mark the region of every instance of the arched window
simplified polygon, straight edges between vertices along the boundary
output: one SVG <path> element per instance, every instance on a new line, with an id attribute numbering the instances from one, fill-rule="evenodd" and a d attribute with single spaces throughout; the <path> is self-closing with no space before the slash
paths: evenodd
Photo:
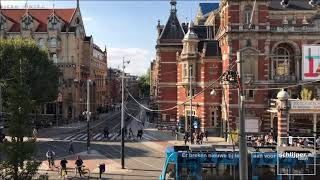
<path id="1" fill-rule="evenodd" d="M 58 42 L 57 38 L 51 38 L 50 41 L 50 47 L 52 48 L 56 48 L 58 44 Z"/>
<path id="2" fill-rule="evenodd" d="M 40 38 L 38 41 L 38 47 L 40 48 L 44 48 L 45 47 L 45 43 L 43 38 Z"/>
<path id="3" fill-rule="evenodd" d="M 244 24 L 250 24 L 252 11 L 252 7 L 251 6 L 247 6 L 246 8 L 245 6 L 244 13 Z"/>
<path id="4" fill-rule="evenodd" d="M 55 64 L 58 63 L 58 58 L 56 53 L 55 53 L 53 54 L 52 55 L 52 59 Z"/>
<path id="5" fill-rule="evenodd" d="M 293 49 L 292 45 L 287 43 L 286 43 L 282 43 L 278 45 L 277 45 L 272 52 L 273 53 L 273 57 L 271 63 L 271 71 L 272 79 L 278 82 L 288 82 L 297 80 L 299 71 L 300 67 L 299 62 L 296 61 L 294 56 L 295 54 L 295 50 L 299 52 L 299 49 Z"/>
<path id="6" fill-rule="evenodd" d="M 275 49 L 275 56 L 273 62 L 274 60 L 274 64 L 275 74 L 277 76 L 285 76 L 289 75 L 289 67 L 290 55 L 289 50 L 283 47 L 279 47 Z"/>

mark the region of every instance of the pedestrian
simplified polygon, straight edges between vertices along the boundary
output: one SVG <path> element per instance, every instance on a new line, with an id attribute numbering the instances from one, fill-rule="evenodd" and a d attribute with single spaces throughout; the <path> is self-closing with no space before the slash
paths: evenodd
<path id="1" fill-rule="evenodd" d="M 320 135 L 316 140 L 316 147 L 319 148 L 320 148 Z"/>
<path id="2" fill-rule="evenodd" d="M 131 137 L 134 138 L 133 135 L 134 137 L 132 129 L 130 127 L 129 129 L 129 139 L 131 139 Z"/>
<path id="3" fill-rule="evenodd" d="M 107 127 L 105 127 L 103 133 L 104 131 L 104 137 L 105 139 L 108 138 L 109 134 L 109 132 Z"/>
<path id="4" fill-rule="evenodd" d="M 46 154 L 46 155 L 48 162 L 49 168 L 54 167 L 54 158 L 55 154 L 54 151 L 50 150 L 48 150 Z"/>
<path id="5" fill-rule="evenodd" d="M 208 131 L 206 129 L 204 134 L 205 136 L 207 142 L 208 140 Z"/>
<path id="6" fill-rule="evenodd" d="M 37 137 L 38 132 L 36 128 L 34 128 L 33 131 L 33 137 L 36 141 Z"/>
<path id="7" fill-rule="evenodd" d="M 69 149 L 68 150 L 69 154 L 74 154 L 74 150 L 73 141 L 71 140 L 69 144 Z"/>
<path id="8" fill-rule="evenodd" d="M 187 144 L 188 140 L 188 132 L 185 132 L 184 139 L 185 146 Z"/>
<path id="9" fill-rule="evenodd" d="M 143 130 L 141 128 L 140 132 L 141 130 L 140 137 L 140 141 L 142 138 L 143 134 Z"/>
<path id="10" fill-rule="evenodd" d="M 126 127 L 124 129 L 124 136 L 127 137 L 128 133 L 128 131 Z"/>
<path id="11" fill-rule="evenodd" d="M 175 127 L 173 125 L 171 128 L 172 132 L 171 130 L 172 134 L 173 137 L 175 134 Z"/>
<path id="12" fill-rule="evenodd" d="M 76 173 L 78 171 L 81 178 L 82 174 L 82 170 L 83 162 L 81 158 L 79 157 L 81 156 L 77 156 L 77 159 L 75 163 L 76 167 Z"/>
<path id="13" fill-rule="evenodd" d="M 67 174 L 67 166 L 65 165 L 69 162 L 65 159 L 67 158 L 63 158 L 60 162 L 61 169 L 60 172 L 61 177 L 62 175 L 63 170 L 64 171 L 66 176 Z"/>

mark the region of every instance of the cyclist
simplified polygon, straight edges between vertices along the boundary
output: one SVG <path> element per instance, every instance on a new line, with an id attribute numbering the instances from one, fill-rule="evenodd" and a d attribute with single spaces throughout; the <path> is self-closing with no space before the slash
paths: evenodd
<path id="1" fill-rule="evenodd" d="M 48 150 L 46 154 L 47 159 L 48 161 L 49 167 L 50 169 L 53 165 L 54 167 L 54 158 L 55 154 L 54 151 L 50 150 Z"/>
<path id="2" fill-rule="evenodd" d="M 82 173 L 82 169 L 83 163 L 82 158 L 81 160 L 80 156 L 77 156 L 77 159 L 75 163 L 76 165 L 76 171 L 78 171 L 81 178 Z"/>
<path id="3" fill-rule="evenodd" d="M 67 174 L 67 169 L 66 164 L 69 162 L 65 159 L 67 158 L 63 158 L 60 162 L 61 169 L 60 172 L 61 177 L 62 175 L 63 170 L 64 171 L 66 176 Z"/>

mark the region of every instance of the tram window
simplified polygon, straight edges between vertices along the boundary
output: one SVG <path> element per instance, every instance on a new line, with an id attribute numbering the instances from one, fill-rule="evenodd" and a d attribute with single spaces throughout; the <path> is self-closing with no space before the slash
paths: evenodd
<path id="1" fill-rule="evenodd" d="M 175 164 L 171 163 L 169 164 L 168 165 L 168 166 L 166 170 L 166 178 L 164 179 L 169 180 L 174 180 L 175 178 Z"/>

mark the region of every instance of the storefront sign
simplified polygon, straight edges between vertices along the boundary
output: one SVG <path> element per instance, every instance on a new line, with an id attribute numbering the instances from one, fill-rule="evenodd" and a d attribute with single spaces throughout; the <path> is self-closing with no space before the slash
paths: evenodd
<path id="1" fill-rule="evenodd" d="M 320 110 L 320 101 L 291 101 L 291 109 L 301 109 L 316 110 Z"/>
<path id="2" fill-rule="evenodd" d="M 302 79 L 306 81 L 315 80 L 320 80 L 320 45 L 303 45 L 303 49 L 302 66 Z"/>

